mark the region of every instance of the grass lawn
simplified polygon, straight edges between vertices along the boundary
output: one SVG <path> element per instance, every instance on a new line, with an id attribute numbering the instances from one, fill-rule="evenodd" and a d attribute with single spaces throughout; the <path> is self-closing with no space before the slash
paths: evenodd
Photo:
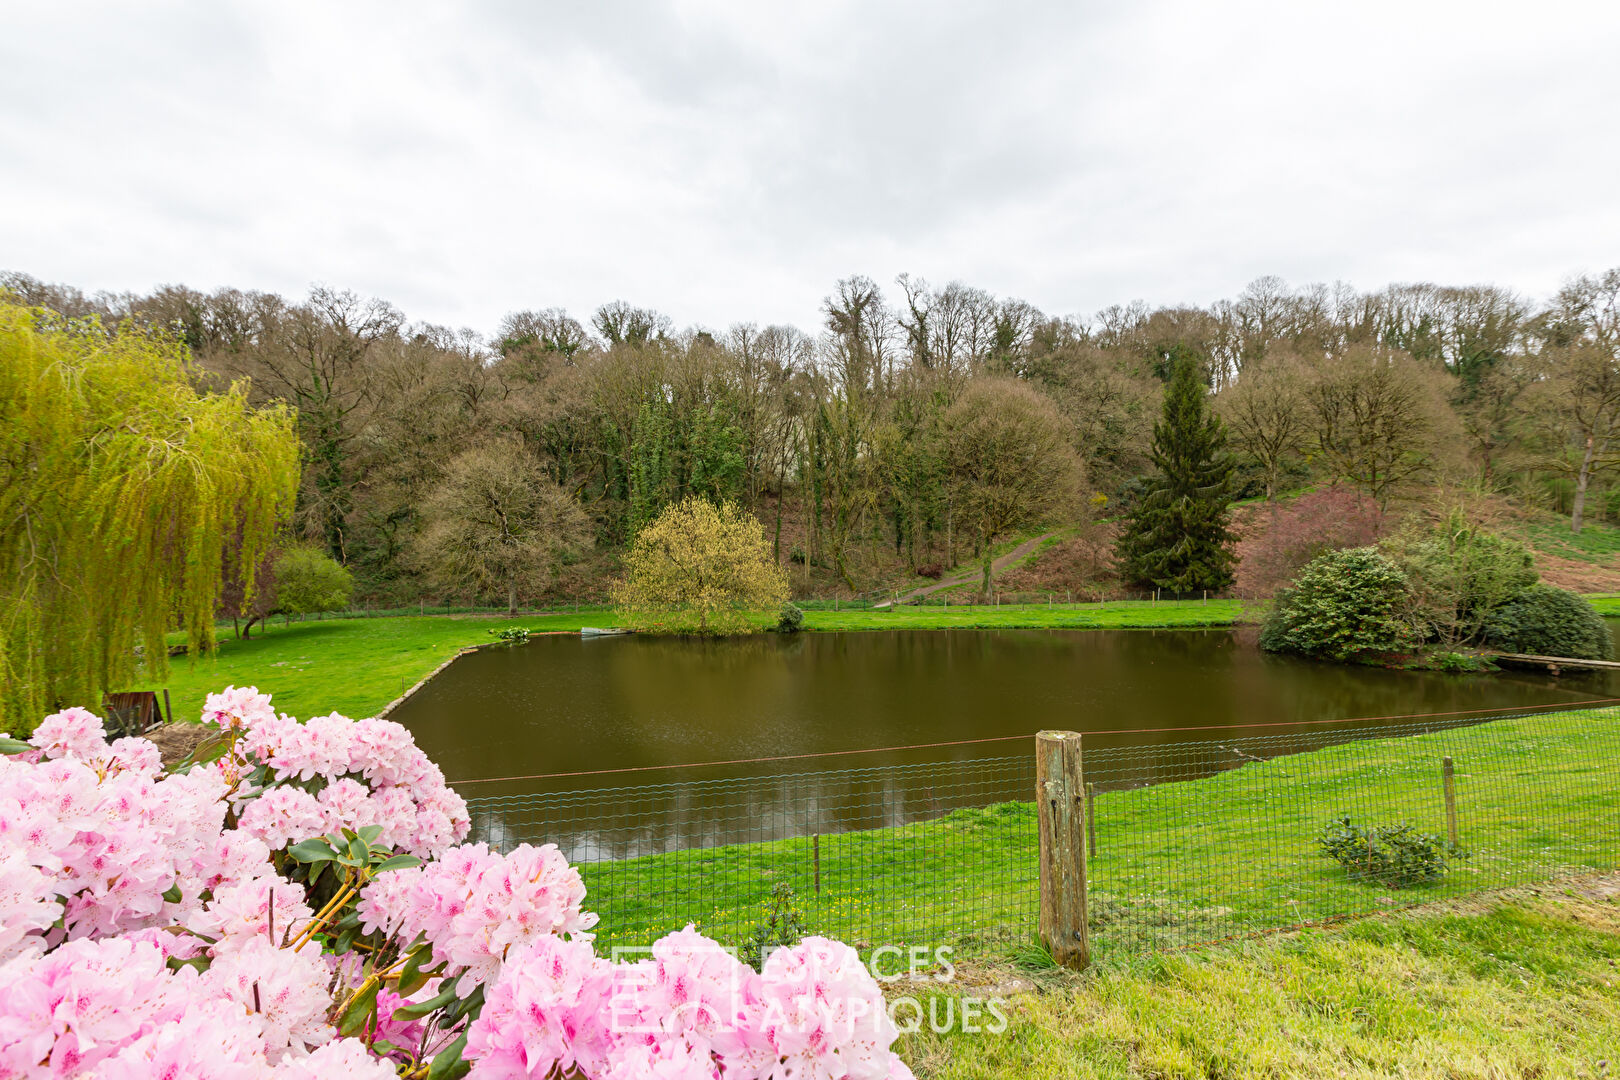
<path id="1" fill-rule="evenodd" d="M 1600 613 L 1608 617 L 1620 617 L 1620 595 L 1595 595 L 1587 597 Z"/>
<path id="2" fill-rule="evenodd" d="M 922 1080 L 1069 1080 L 1073 1078 L 1417 1078 L 1604 1077 L 1620 1043 L 1620 918 L 1612 878 L 1446 904 L 1194 954 L 1162 955 L 1077 976 L 1004 964 L 962 968 L 950 994 L 992 997 L 1012 990 L 1005 1033 L 935 1035 L 927 1029 L 903 1037 L 897 1048 Z M 890 1000 L 910 989 L 902 981 L 891 985 Z"/>
<path id="3" fill-rule="evenodd" d="M 1079 628 L 1094 629 L 1202 627 L 1228 626 L 1258 618 L 1259 605 L 1239 600 L 1217 599 L 1206 601 L 1120 601 L 1080 604 L 1036 604 L 989 606 L 952 606 L 902 605 L 892 609 L 806 612 L 806 628 L 819 630 L 931 629 L 942 628 Z"/>
<path id="4" fill-rule="evenodd" d="M 1096 799 L 1097 854 L 1089 861 L 1090 922 L 1097 956 L 1127 956 L 1234 936 L 1620 865 L 1612 824 L 1620 813 L 1620 708 L 1550 713 L 1410 737 L 1363 741 L 1252 763 L 1196 780 L 1098 792 Z M 813 889 L 810 839 L 710 847 L 580 866 L 604 944 L 638 944 L 692 921 L 723 942 L 739 944 L 759 920 L 762 905 L 778 881 L 790 884 L 807 928 L 863 947 L 886 943 L 930 944 L 968 939 L 989 928 L 1032 930 L 1038 903 L 1034 804 L 1009 802 L 899 827 L 824 835 L 819 840 L 820 893 Z M 1355 880 L 1318 852 L 1313 839 L 1330 820 L 1349 813 L 1358 825 L 1410 823 L 1422 832 L 1445 833 L 1439 762 L 1454 757 L 1460 836 L 1470 854 L 1437 883 L 1402 890 Z M 529 831 L 511 828 L 524 809 L 521 799 L 472 804 L 475 816 L 496 815 L 508 823 L 507 843 L 546 841 L 545 816 Z M 637 804 L 634 791 L 601 793 L 603 815 Z M 1087 776 L 1109 784 L 1106 754 L 1093 752 Z"/>
<path id="5" fill-rule="evenodd" d="M 298 717 L 335 711 L 357 717 L 373 715 L 461 648 L 492 642 L 489 630 L 518 625 L 536 631 L 576 631 L 583 626 L 611 627 L 618 623 L 612 610 L 588 609 L 575 613 L 518 616 L 398 616 L 313 620 L 258 629 L 251 640 L 235 640 L 228 626 L 222 628 L 218 653 L 213 658 L 173 658 L 167 682 L 148 682 L 131 689 L 169 688 L 176 719 L 197 719 L 206 694 L 230 685 L 254 685 L 274 695 L 277 706 Z M 807 611 L 807 630 L 1067 627 L 1072 628 L 1186 627 L 1231 625 L 1244 615 L 1242 601 L 1211 601 L 1206 606 L 1198 602 L 1116 602 L 1103 605 L 970 607 L 902 607 L 896 610 Z"/>
<path id="6" fill-rule="evenodd" d="M 176 719 L 197 720 L 206 694 L 230 685 L 254 685 L 273 694 L 277 707 L 300 718 L 336 711 L 354 717 L 371 716 L 463 647 L 491 642 L 490 629 L 520 625 L 535 630 L 578 630 L 581 626 L 611 624 L 611 612 L 587 610 L 578 613 L 520 616 L 403 616 L 329 619 L 276 625 L 257 631 L 251 640 L 233 640 L 229 626 L 223 627 L 218 652 L 213 658 L 173 658 L 166 683 L 149 682 L 138 688 L 168 687 Z"/>

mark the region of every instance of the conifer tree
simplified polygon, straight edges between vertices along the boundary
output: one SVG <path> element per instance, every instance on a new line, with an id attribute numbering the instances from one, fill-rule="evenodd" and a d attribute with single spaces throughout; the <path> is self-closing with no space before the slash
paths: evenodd
<path id="1" fill-rule="evenodd" d="M 1197 356 L 1179 346 L 1171 352 L 1171 376 L 1165 390 L 1162 419 L 1154 428 L 1152 459 L 1157 473 L 1147 480 L 1147 491 L 1131 514 L 1118 546 L 1123 573 L 1130 580 L 1177 592 L 1218 591 L 1232 584 L 1235 536 L 1229 527 L 1233 461 L 1227 452 L 1224 427 L 1208 406 L 1206 389 Z"/>

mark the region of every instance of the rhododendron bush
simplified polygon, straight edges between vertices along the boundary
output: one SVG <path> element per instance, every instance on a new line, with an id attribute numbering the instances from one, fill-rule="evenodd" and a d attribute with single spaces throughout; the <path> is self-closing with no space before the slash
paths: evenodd
<path id="1" fill-rule="evenodd" d="M 154 744 L 135 737 L 108 742 L 100 719 L 80 708 L 46 717 L 26 744 L 0 736 L 0 1071 L 0 1079 L 62 1076 L 102 1080 L 421 1077 L 764 1080 L 910 1077 L 890 1048 L 896 1035 L 877 985 L 852 948 L 816 937 L 770 956 L 758 973 L 691 928 L 666 937 L 635 963 L 597 957 L 582 879 L 553 845 L 504 853 L 464 841 L 469 828 L 466 806 L 402 726 L 385 720 L 322 716 L 302 723 L 277 712 L 255 688 L 232 688 L 208 697 L 203 719 L 214 731 L 191 759 L 166 772 Z"/>

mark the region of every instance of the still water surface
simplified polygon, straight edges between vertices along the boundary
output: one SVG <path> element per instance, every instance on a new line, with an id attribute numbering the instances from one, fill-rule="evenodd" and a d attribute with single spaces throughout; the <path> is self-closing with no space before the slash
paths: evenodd
<path id="1" fill-rule="evenodd" d="M 1263 724 L 1495 710 L 1620 696 L 1620 672 L 1555 678 L 1531 672 L 1462 676 L 1314 663 L 1260 652 L 1253 628 L 1233 630 L 962 630 L 811 633 L 718 641 L 646 637 L 583 639 L 570 635 L 544 636 L 522 646 L 486 649 L 459 659 L 394 713 L 453 782 L 796 755 L 1031 734 L 1043 728 L 1148 733 L 1107 739 L 1143 746 L 1257 734 Z M 464 785 L 468 797 L 664 782 L 700 773 L 673 771 Z M 940 760 L 1027 752 L 1026 743 L 1009 742 L 920 752 Z M 803 761 L 796 769 L 879 765 L 885 755 Z M 1150 732 L 1187 727 L 1232 729 L 1224 732 Z M 736 775 L 735 765 L 706 775 Z"/>

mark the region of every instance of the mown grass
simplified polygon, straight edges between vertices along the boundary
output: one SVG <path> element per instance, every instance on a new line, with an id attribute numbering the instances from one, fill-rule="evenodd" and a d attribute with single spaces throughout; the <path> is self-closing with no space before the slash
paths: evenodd
<path id="1" fill-rule="evenodd" d="M 1599 613 L 1609 617 L 1620 617 L 1620 595 L 1593 595 L 1588 597 Z"/>
<path id="2" fill-rule="evenodd" d="M 130 689 L 169 688 L 176 719 L 197 719 L 205 695 L 229 685 L 254 685 L 274 695 L 277 706 L 299 717 L 335 711 L 356 717 L 372 715 L 462 648 L 492 642 L 491 630 L 517 625 L 536 631 L 576 631 L 583 626 L 618 626 L 617 614 L 607 609 L 585 609 L 577 612 L 509 617 L 488 615 L 334 618 L 258 627 L 252 640 L 235 640 L 226 626 L 214 657 L 172 658 L 166 682 L 149 681 Z M 1206 607 L 1198 602 L 1120 602 L 1103 605 L 1021 606 L 806 612 L 805 626 L 810 630 L 1057 627 L 1062 628 L 1194 627 L 1230 625 L 1243 615 L 1242 601 L 1210 601 Z M 774 625 L 774 617 L 760 616 L 761 626 Z"/>
<path id="3" fill-rule="evenodd" d="M 1039 990 L 1012 996 L 1006 1032 L 933 1034 L 928 1028 L 902 1037 L 897 1049 L 923 1080 L 1078 1080 L 1082 1078 L 1422 1078 L 1595 1077 L 1607 1075 L 1620 1038 L 1620 924 L 1609 881 L 1447 904 L 1195 954 L 1162 955 L 1096 969 L 1084 976 L 1038 974 Z M 962 972 L 968 985 L 947 988 L 951 996 L 995 994 L 1020 972 L 1005 965 Z"/>
<path id="4" fill-rule="evenodd" d="M 1116 601 L 1099 604 L 1045 604 L 949 606 L 907 605 L 886 609 L 839 612 L 821 611 L 806 614 L 806 628 L 817 630 L 1054 628 L 1092 629 L 1220 627 L 1256 619 L 1261 607 L 1241 600 L 1213 599 L 1181 601 Z"/>
<path id="5" fill-rule="evenodd" d="M 610 624 L 611 612 L 588 610 L 575 613 L 522 616 L 407 616 L 311 620 L 256 629 L 252 640 L 233 639 L 227 626 L 214 657 L 171 658 L 169 678 L 163 683 L 149 682 L 135 689 L 168 687 L 176 720 L 197 720 L 206 694 L 230 685 L 254 685 L 272 694 L 279 709 L 303 718 L 335 711 L 354 717 L 371 716 L 461 649 L 494 641 L 489 631 L 515 625 L 547 631 L 577 631 L 581 626 Z"/>
<path id="6" fill-rule="evenodd" d="M 1425 735 L 1357 742 L 1241 766 L 1200 779 L 1099 792 L 1096 799 L 1097 854 L 1090 861 L 1091 924 L 1098 955 L 1137 954 L 1617 865 L 1613 823 L 1620 814 L 1620 709 L 1607 708 L 1512 719 Z M 723 941 L 739 943 L 757 921 L 775 883 L 789 883 L 808 929 L 864 946 L 888 943 L 925 944 L 967 939 L 994 927 L 1031 927 L 1038 907 L 1034 804 L 1007 803 L 948 813 L 932 821 L 820 837 L 821 891 L 814 891 L 812 847 L 808 839 L 711 847 L 580 866 L 606 943 L 639 943 L 691 921 Z M 1401 890 L 1355 880 L 1319 852 L 1313 839 L 1330 820 L 1348 814 L 1359 824 L 1409 823 L 1426 832 L 1445 833 L 1440 760 L 1454 758 L 1461 841 L 1472 852 L 1439 883 Z"/>

